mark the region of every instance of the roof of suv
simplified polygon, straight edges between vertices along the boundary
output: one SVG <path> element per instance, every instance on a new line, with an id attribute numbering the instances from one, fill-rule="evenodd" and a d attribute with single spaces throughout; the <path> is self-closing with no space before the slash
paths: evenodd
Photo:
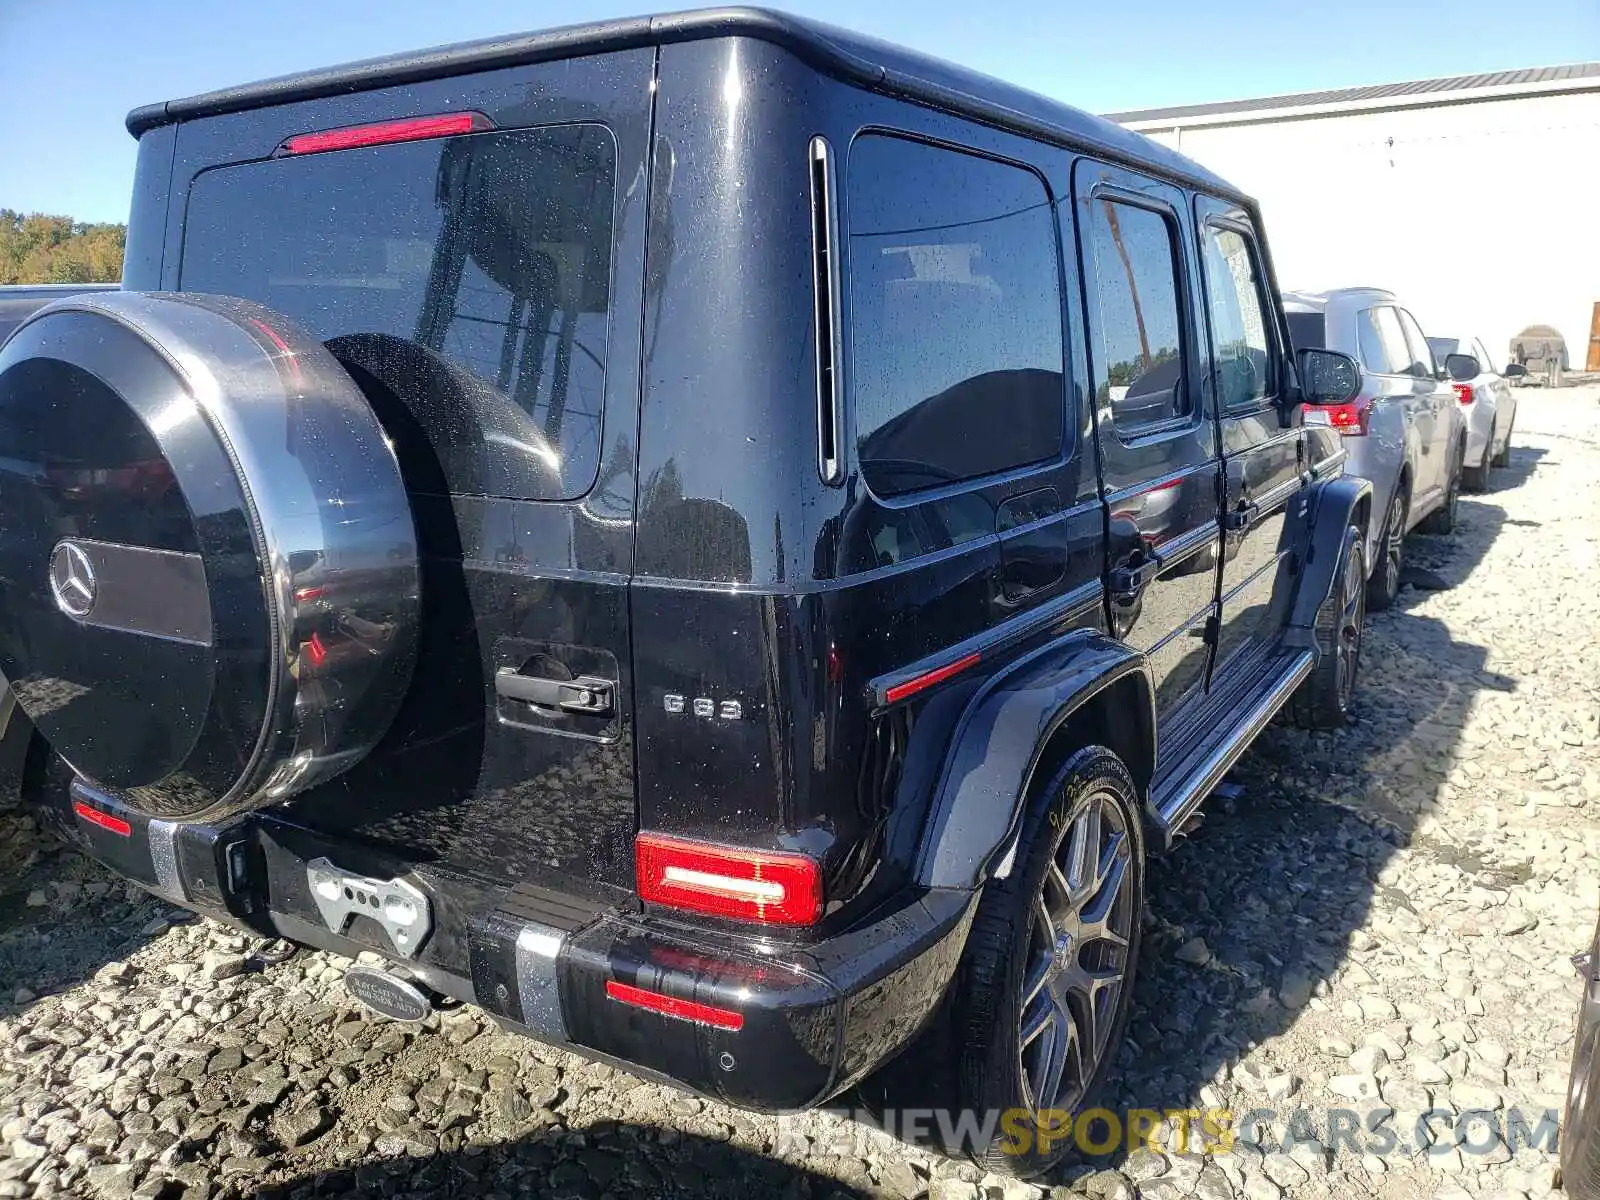
<path id="1" fill-rule="evenodd" d="M 449 45 L 305 72 L 136 108 L 126 116 L 127 128 L 135 135 L 178 121 L 530 63 L 647 46 L 734 36 L 756 38 L 783 46 L 826 73 L 849 83 L 953 111 L 1048 141 L 1086 144 L 1117 158 L 1238 197 L 1238 190 L 1185 156 L 1107 120 L 974 71 L 873 38 L 784 13 L 752 8 L 722 8 L 606 21 Z"/>
<path id="2" fill-rule="evenodd" d="M 1395 294 L 1385 289 L 1374 287 L 1359 286 L 1314 292 L 1310 291 L 1284 291 L 1281 297 L 1286 311 L 1311 312 L 1324 312 L 1336 302 L 1360 299 L 1379 303 L 1384 302 L 1393 303 L 1397 299 Z"/>

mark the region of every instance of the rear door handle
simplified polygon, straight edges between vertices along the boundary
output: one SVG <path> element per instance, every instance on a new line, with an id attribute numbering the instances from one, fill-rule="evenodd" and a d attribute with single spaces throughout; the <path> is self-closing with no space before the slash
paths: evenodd
<path id="1" fill-rule="evenodd" d="M 613 710 L 615 685 L 612 681 L 585 675 L 566 681 L 524 675 L 510 668 L 501 668 L 496 675 L 496 691 L 502 697 L 541 707 L 592 715 L 607 715 Z"/>

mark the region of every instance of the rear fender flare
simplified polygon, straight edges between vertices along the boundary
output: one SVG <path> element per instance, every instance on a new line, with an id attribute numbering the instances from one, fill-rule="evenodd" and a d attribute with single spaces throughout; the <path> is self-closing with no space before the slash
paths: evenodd
<path id="1" fill-rule="evenodd" d="M 1021 661 L 995 677 L 973 698 L 957 725 L 936 790 L 916 863 L 916 881 L 928 887 L 972 889 L 983 883 L 1019 831 L 1025 801 L 1041 759 L 1056 731 L 1104 690 L 1128 678 L 1136 681 L 1139 699 L 1129 716 L 1153 766 L 1155 723 L 1153 689 L 1143 654 L 1095 630 L 1077 631 Z M 1148 782 L 1149 770 L 1129 763 L 1135 776 Z"/>
<path id="2" fill-rule="evenodd" d="M 20 792 L 27 753 L 34 734 L 32 723 L 17 703 L 4 676 L 0 674 L 0 801 L 14 799 Z"/>
<path id="3" fill-rule="evenodd" d="M 1310 498 L 1310 511 L 1306 532 L 1306 552 L 1289 619 L 1289 636 L 1292 644 L 1315 646 L 1314 630 L 1318 611 L 1332 593 L 1342 561 L 1340 551 L 1344 544 L 1344 532 L 1352 523 L 1361 526 L 1365 537 L 1372 520 L 1372 485 L 1367 479 L 1346 475 L 1316 485 Z"/>

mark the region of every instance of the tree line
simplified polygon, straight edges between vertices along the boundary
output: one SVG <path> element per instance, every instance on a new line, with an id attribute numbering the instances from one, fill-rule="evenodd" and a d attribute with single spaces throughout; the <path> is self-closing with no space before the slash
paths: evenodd
<path id="1" fill-rule="evenodd" d="M 78 222 L 67 216 L 22 213 L 0 207 L 0 284 L 117 282 L 121 278 L 127 227 L 120 224 Z"/>

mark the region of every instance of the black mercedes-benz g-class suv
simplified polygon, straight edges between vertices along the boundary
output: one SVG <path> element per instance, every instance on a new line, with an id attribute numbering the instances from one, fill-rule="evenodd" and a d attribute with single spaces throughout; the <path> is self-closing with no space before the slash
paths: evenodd
<path id="1" fill-rule="evenodd" d="M 1299 404 L 1353 394 L 1354 364 L 1325 350 L 1292 354 L 1255 205 L 1193 162 L 1109 123 L 944 64 L 782 15 L 728 10 L 599 24 L 360 63 L 143 108 L 123 291 L 68 298 L 28 317 L 0 352 L 0 667 L 16 698 L 4 741 L 25 759 L 24 789 L 95 857 L 179 905 L 268 934 L 393 964 L 353 969 L 351 990 L 387 1013 L 421 1015 L 440 995 L 474 1002 L 513 1028 L 753 1108 L 812 1106 L 876 1070 L 919 1035 L 946 1068 L 951 1107 L 1072 1111 L 1092 1090 L 1119 1038 L 1139 944 L 1146 853 L 1171 841 L 1255 735 L 1283 708 L 1314 727 L 1342 721 L 1360 654 L 1368 485 L 1342 474 L 1338 436 L 1300 423 Z M 1033 1170 L 1048 1153 L 996 1164 Z"/>

